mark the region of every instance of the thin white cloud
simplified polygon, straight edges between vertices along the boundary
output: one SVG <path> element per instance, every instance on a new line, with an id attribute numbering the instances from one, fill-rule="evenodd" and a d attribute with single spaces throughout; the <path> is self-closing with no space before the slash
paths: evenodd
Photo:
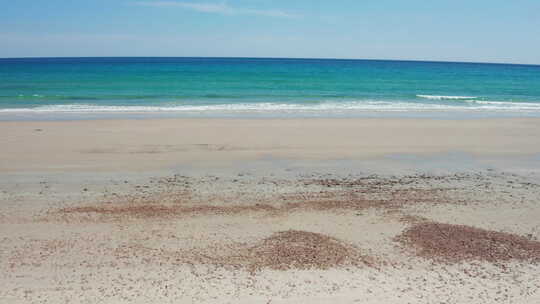
<path id="1" fill-rule="evenodd" d="M 225 3 L 199 3 L 191 2 L 169 1 L 141 1 L 136 3 L 141 6 L 164 7 L 177 7 L 205 13 L 211 13 L 227 15 L 253 15 L 284 18 L 297 18 L 299 15 L 289 13 L 284 11 L 271 9 L 256 9 L 233 7 Z"/>

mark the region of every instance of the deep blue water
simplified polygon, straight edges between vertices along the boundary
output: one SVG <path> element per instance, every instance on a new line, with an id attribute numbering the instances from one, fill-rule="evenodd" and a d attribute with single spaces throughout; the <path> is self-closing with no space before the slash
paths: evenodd
<path id="1" fill-rule="evenodd" d="M 405 113 L 420 112 L 471 113 L 540 116 L 540 66 L 524 65 L 366 60 L 289 59 L 222 58 L 34 58 L 30 59 L 0 59 L 0 114 L 4 115 L 27 113 L 90 113 L 152 112 L 218 116 L 266 115 L 275 116 L 333 116 L 378 113 Z"/>

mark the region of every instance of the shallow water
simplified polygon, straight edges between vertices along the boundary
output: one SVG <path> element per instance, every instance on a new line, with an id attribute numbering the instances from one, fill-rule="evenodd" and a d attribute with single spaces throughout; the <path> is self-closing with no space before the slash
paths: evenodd
<path id="1" fill-rule="evenodd" d="M 369 117 L 373 116 L 458 118 L 463 117 L 493 117 L 540 116 L 540 66 L 528 65 L 362 60 L 217 58 L 35 58 L 31 59 L 0 59 L 0 119 L 20 119 L 40 117 L 52 119 L 61 118 L 61 113 L 71 113 L 70 119 L 78 119 L 129 114 L 135 118 L 151 112 L 154 116 L 225 117 Z"/>

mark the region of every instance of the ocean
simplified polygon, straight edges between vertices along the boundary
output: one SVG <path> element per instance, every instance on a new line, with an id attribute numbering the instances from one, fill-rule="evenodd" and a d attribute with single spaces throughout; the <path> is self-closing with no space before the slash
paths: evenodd
<path id="1" fill-rule="evenodd" d="M 540 66 L 534 65 L 367 60 L 228 58 L 27 58 L 23 59 L 0 59 L 0 119 L 67 118 L 87 118 L 120 116 L 150 117 L 163 116 L 200 117 L 373 117 L 396 116 L 461 118 L 466 117 L 540 117 Z"/>

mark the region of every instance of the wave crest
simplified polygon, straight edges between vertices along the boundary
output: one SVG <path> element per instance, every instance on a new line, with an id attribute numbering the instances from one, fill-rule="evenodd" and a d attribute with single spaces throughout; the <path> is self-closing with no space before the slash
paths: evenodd
<path id="1" fill-rule="evenodd" d="M 403 102 L 378 101 L 374 100 L 368 101 L 305 103 L 301 104 L 272 102 L 202 105 L 173 105 L 175 104 L 150 106 L 135 105 L 131 106 L 127 105 L 118 106 L 110 105 L 77 104 L 57 105 L 50 105 L 27 108 L 10 108 L 0 109 L 0 113 L 13 113 L 22 112 L 29 113 L 72 112 L 77 113 L 134 112 L 162 112 L 185 113 L 235 113 L 239 114 L 246 113 L 317 113 L 321 115 L 329 113 L 370 112 L 413 112 L 478 111 L 501 111 L 520 112 L 527 111 L 540 112 L 540 103 L 524 102 L 503 102 L 499 101 L 467 100 L 465 104 L 448 104 Z"/>
<path id="2" fill-rule="evenodd" d="M 471 96 L 452 96 L 432 95 L 416 95 L 416 97 L 420 98 L 436 100 L 465 100 L 476 99 L 479 97 Z"/>

